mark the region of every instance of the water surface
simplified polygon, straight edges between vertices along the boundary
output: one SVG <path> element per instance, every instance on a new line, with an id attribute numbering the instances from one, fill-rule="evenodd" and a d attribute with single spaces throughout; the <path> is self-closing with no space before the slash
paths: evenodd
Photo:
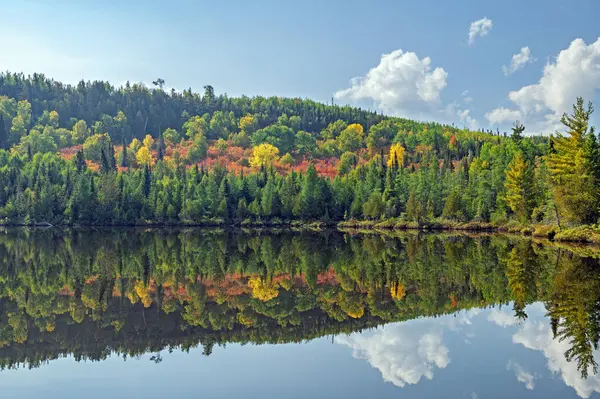
<path id="1" fill-rule="evenodd" d="M 0 232 L 0 382 L 4 397 L 68 397 L 85 393 L 85 397 L 135 397 L 163 395 L 170 397 L 228 397 L 427 398 L 600 397 L 600 375 L 595 374 L 596 347 L 599 337 L 600 267 L 592 249 L 555 246 L 507 236 L 399 233 L 385 235 L 270 231 L 259 232 L 196 230 L 40 230 L 9 229 Z"/>

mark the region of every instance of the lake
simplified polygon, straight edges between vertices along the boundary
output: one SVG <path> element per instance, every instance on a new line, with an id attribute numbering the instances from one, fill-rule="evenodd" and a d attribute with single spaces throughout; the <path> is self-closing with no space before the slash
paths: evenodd
<path id="1" fill-rule="evenodd" d="M 0 388 L 3 397 L 18 398 L 110 397 L 253 398 L 555 398 L 600 397 L 600 374 L 595 373 L 600 331 L 600 251 L 496 234 L 335 232 L 165 229 L 0 229 Z"/>

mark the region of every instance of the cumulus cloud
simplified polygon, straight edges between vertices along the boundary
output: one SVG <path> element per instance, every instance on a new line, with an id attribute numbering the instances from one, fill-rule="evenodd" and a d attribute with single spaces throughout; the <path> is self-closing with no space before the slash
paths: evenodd
<path id="1" fill-rule="evenodd" d="M 447 72 L 441 67 L 432 68 L 430 57 L 420 59 L 416 53 L 408 52 L 398 49 L 382 56 L 378 65 L 374 67 L 364 76 L 353 78 L 350 83 L 350 87 L 336 92 L 333 97 L 340 100 L 361 101 L 366 100 L 374 102 L 377 107 L 389 114 L 400 116 L 410 116 L 416 113 L 430 110 L 440 102 L 440 94 L 447 84 Z"/>
<path id="2" fill-rule="evenodd" d="M 506 327 L 518 324 L 519 320 L 511 313 L 497 309 L 498 308 L 493 308 L 488 314 L 488 321 L 492 322 L 497 325 L 501 327 Z"/>
<path id="3" fill-rule="evenodd" d="M 569 349 L 570 343 L 566 340 L 561 342 L 557 339 L 554 339 L 550 328 L 546 320 L 533 322 L 527 321 L 522 324 L 520 328 L 513 336 L 513 342 L 524 346 L 529 349 L 542 352 L 547 360 L 547 365 L 550 371 L 555 374 L 561 376 L 565 384 L 573 388 L 581 398 L 589 398 L 593 392 L 600 392 L 600 375 L 591 373 L 586 380 L 582 378 L 575 361 L 568 362 L 564 355 L 565 351 Z M 600 353 L 597 350 L 593 352 L 596 359 Z"/>
<path id="4" fill-rule="evenodd" d="M 502 69 L 505 75 L 507 76 L 511 74 L 524 67 L 526 64 L 535 62 L 537 60 L 531 56 L 531 52 L 529 47 L 522 47 L 519 53 L 512 55 L 511 62 L 509 66 L 503 65 Z"/>
<path id="5" fill-rule="evenodd" d="M 486 116 L 490 123 L 500 123 L 503 115 L 514 119 L 517 115 L 523 118 L 526 125 L 533 125 L 533 127 L 528 126 L 528 131 L 552 132 L 560 127 L 559 123 L 560 117 L 564 112 L 568 112 L 578 96 L 582 96 L 587 99 L 593 99 L 596 92 L 600 87 L 600 37 L 593 43 L 588 45 L 580 38 L 572 41 L 568 47 L 560 52 L 553 62 L 548 62 L 543 69 L 542 77 L 536 84 L 525 86 L 509 93 L 508 98 L 515 105 L 514 109 L 498 108 L 489 112 Z"/>
<path id="6" fill-rule="evenodd" d="M 450 362 L 449 351 L 442 341 L 442 331 L 438 328 L 426 328 L 425 332 L 415 327 L 415 323 L 399 323 L 385 326 L 371 335 L 367 335 L 358 333 L 347 336 L 339 336 L 335 338 L 335 342 L 352 348 L 354 357 L 367 360 L 371 365 L 380 371 L 384 380 L 390 382 L 399 387 L 403 387 L 408 384 L 417 384 L 423 377 L 432 380 L 435 368 L 444 369 Z"/>
<path id="7" fill-rule="evenodd" d="M 520 364 L 515 361 L 510 361 L 507 365 L 507 370 L 514 371 L 516 377 L 518 381 L 524 383 L 528 390 L 533 390 L 535 386 L 535 382 L 536 376 L 532 373 L 525 370 Z"/>
<path id="8" fill-rule="evenodd" d="M 444 318 L 441 324 L 447 326 L 451 331 L 455 331 L 457 332 L 462 330 L 461 326 L 471 325 L 474 317 L 480 314 L 481 310 L 476 308 L 466 310 L 462 310 L 454 314 L 450 317 Z"/>
<path id="9" fill-rule="evenodd" d="M 492 124 L 501 124 L 508 121 L 513 121 L 518 120 L 522 118 L 522 113 L 518 110 L 513 110 L 503 107 L 499 107 L 485 114 L 486 119 Z"/>
<path id="10" fill-rule="evenodd" d="M 467 105 L 473 100 L 466 90 L 461 96 L 461 101 L 455 101 L 444 105 L 441 100 L 441 93 L 447 85 L 448 74 L 441 66 L 433 69 L 430 57 L 419 58 L 414 52 L 405 52 L 401 50 L 396 50 L 382 56 L 378 65 L 374 67 L 363 76 L 353 78 L 350 82 L 350 87 L 338 91 L 333 95 L 337 99 L 359 105 L 372 104 L 385 113 L 390 115 L 422 120 L 432 120 L 448 124 L 459 123 L 471 129 L 477 129 L 479 125 Z"/>
<path id="11" fill-rule="evenodd" d="M 477 130 L 479 127 L 479 123 L 475 118 L 471 116 L 471 109 L 465 108 L 457 102 L 452 102 L 446 106 L 441 110 L 435 114 L 431 114 L 430 118 L 438 121 L 441 123 L 451 124 L 458 121 L 460 125 L 465 126 L 472 130 Z"/>
<path id="12" fill-rule="evenodd" d="M 470 26 L 469 33 L 469 38 L 468 42 L 470 46 L 473 44 L 477 35 L 482 37 L 487 35 L 492 28 L 493 24 L 492 20 L 485 17 L 481 19 L 473 22 L 472 22 Z"/>

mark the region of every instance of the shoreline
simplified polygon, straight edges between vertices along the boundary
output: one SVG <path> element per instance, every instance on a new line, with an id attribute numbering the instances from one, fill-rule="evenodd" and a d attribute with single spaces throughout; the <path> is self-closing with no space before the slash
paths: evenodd
<path id="1" fill-rule="evenodd" d="M 553 242 L 600 245 L 600 231 L 589 225 L 585 225 L 560 229 L 555 225 L 538 224 L 526 226 L 514 223 L 498 224 L 487 222 L 455 222 L 451 221 L 417 222 L 408 222 L 391 219 L 382 221 L 370 220 L 351 220 L 338 222 L 308 221 L 297 220 L 287 221 L 276 219 L 265 221 L 254 221 L 246 220 L 240 223 L 228 223 L 222 220 L 213 219 L 202 222 L 188 223 L 182 222 L 172 223 L 156 222 L 121 224 L 59 224 L 53 225 L 47 222 L 37 223 L 0 223 L 0 227 L 7 228 L 38 228 L 42 229 L 59 228 L 212 228 L 235 229 L 276 229 L 307 230 L 317 231 L 329 229 L 333 229 L 343 232 L 363 231 L 378 232 L 405 231 L 434 232 L 444 232 L 452 231 L 470 233 L 493 233 L 510 234 L 546 240 Z"/>

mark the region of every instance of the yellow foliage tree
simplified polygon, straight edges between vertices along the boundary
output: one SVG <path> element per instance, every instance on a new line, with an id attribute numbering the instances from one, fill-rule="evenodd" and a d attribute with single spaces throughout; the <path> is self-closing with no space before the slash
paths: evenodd
<path id="1" fill-rule="evenodd" d="M 406 292 L 404 284 L 398 284 L 396 285 L 391 287 L 390 291 L 392 298 L 396 300 L 400 300 L 404 298 L 406 296 Z"/>
<path id="2" fill-rule="evenodd" d="M 149 135 L 146 135 L 144 139 L 143 140 L 143 144 L 146 148 L 151 149 L 154 143 L 154 139 Z"/>
<path id="3" fill-rule="evenodd" d="M 136 155 L 136 160 L 138 164 L 138 165 L 143 166 L 147 165 L 150 166 L 152 165 L 152 155 L 148 147 L 144 146 L 138 150 L 138 151 Z"/>
<path id="4" fill-rule="evenodd" d="M 390 149 L 389 157 L 387 163 L 387 167 L 392 167 L 394 164 L 401 168 L 403 165 L 404 159 L 405 149 L 402 145 L 398 144 L 393 144 Z"/>
<path id="5" fill-rule="evenodd" d="M 273 281 L 267 282 L 258 277 L 253 277 L 248 280 L 248 285 L 252 290 L 252 297 L 253 297 L 263 302 L 266 302 L 277 297 L 279 293 L 278 286 Z"/>
<path id="6" fill-rule="evenodd" d="M 134 289 L 135 290 L 137 295 L 140 299 L 144 307 L 147 308 L 151 305 L 152 301 L 152 297 L 150 295 L 148 287 L 145 285 L 143 281 L 139 280 L 135 282 Z"/>
<path id="7" fill-rule="evenodd" d="M 50 112 L 49 117 L 49 121 L 51 126 L 57 128 L 58 128 L 59 124 L 59 116 L 58 112 L 53 110 L 53 111 Z"/>
<path id="8" fill-rule="evenodd" d="M 336 140 L 340 149 L 343 151 L 347 151 L 352 152 L 357 150 L 361 148 L 363 144 L 364 138 L 364 130 L 361 124 L 351 124 L 345 129 L 340 133 Z"/>
<path id="9" fill-rule="evenodd" d="M 250 164 L 252 167 L 269 166 L 273 164 L 278 158 L 279 150 L 275 146 L 265 143 L 258 146 L 253 149 L 253 154 L 250 160 Z"/>
<path id="10" fill-rule="evenodd" d="M 129 146 L 129 148 L 134 154 L 138 154 L 137 153 L 142 146 L 142 143 L 136 138 L 134 138 L 131 142 Z"/>
<path id="11" fill-rule="evenodd" d="M 249 135 L 253 133 L 257 130 L 258 126 L 258 122 L 256 118 L 249 114 L 239 119 L 239 129 L 246 134 Z"/>

